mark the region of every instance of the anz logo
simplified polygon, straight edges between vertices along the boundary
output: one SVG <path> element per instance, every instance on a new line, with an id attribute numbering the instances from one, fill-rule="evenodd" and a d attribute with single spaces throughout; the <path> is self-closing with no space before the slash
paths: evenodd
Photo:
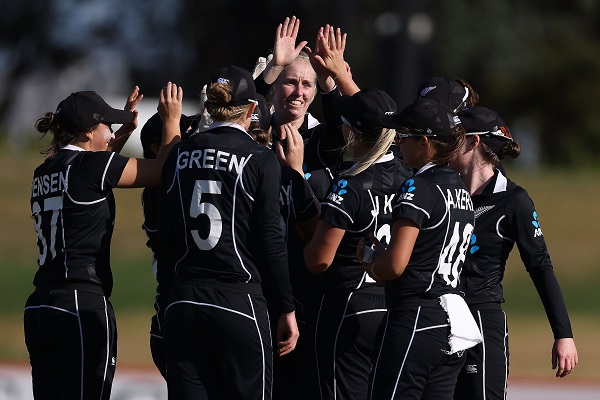
<path id="1" fill-rule="evenodd" d="M 309 180 L 312 175 L 310 172 L 306 172 L 308 168 L 306 164 L 307 163 L 303 163 L 302 165 L 302 169 L 304 173 L 305 180 Z"/>
<path id="2" fill-rule="evenodd" d="M 537 237 L 543 236 L 543 235 L 538 218 L 538 215 L 536 211 L 534 211 L 533 214 L 533 219 L 532 224 L 534 227 L 535 228 L 534 233 L 534 238 Z"/>
<path id="3" fill-rule="evenodd" d="M 472 233 L 470 241 L 470 248 L 469 250 L 470 254 L 474 254 L 477 250 L 478 251 L 480 247 L 477 245 L 476 244 L 476 237 L 475 233 Z"/>
<path id="4" fill-rule="evenodd" d="M 413 200 L 414 196 L 414 193 L 412 193 L 416 188 L 414 185 L 414 179 L 407 179 L 403 184 L 401 188 L 401 192 L 399 197 L 398 200 Z"/>
<path id="5" fill-rule="evenodd" d="M 343 200 L 343 196 L 348 191 L 344 188 L 347 186 L 348 182 L 344 179 L 340 179 L 337 183 L 333 184 L 333 188 L 332 186 L 333 191 L 329 194 L 327 198 L 332 201 L 340 205 Z"/>

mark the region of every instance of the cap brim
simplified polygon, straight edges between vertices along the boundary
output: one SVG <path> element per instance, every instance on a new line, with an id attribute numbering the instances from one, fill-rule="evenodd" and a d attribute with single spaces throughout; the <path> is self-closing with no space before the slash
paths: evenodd
<path id="1" fill-rule="evenodd" d="M 400 114 L 399 113 L 395 113 L 393 114 L 387 114 L 380 116 L 380 120 L 382 127 L 390 129 L 399 129 L 405 127 L 405 126 L 401 124 L 400 118 Z"/>
<path id="2" fill-rule="evenodd" d="M 106 110 L 101 117 L 101 122 L 112 124 L 124 124 L 132 122 L 135 116 L 133 112 L 129 111 L 121 110 L 111 108 Z"/>

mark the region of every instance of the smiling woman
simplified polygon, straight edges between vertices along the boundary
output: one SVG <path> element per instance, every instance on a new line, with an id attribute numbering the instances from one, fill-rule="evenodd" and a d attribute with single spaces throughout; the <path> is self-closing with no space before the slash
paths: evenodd
<path id="1" fill-rule="evenodd" d="M 137 125 L 136 106 L 142 97 L 137 86 L 129 96 L 124 110 L 113 109 L 94 91 L 75 92 L 61 101 L 54 113 L 49 112 L 36 121 L 36 128 L 43 133 L 52 132 L 52 143 L 42 152 L 47 159 L 35 169 L 31 194 L 31 214 L 37 236 L 38 262 L 39 268 L 33 280 L 35 290 L 27 299 L 24 315 L 25 340 L 32 369 L 33 393 L 36 399 L 63 397 L 109 399 L 116 362 L 116 322 L 110 299 L 113 283 L 110 261 L 110 248 L 115 217 L 115 202 L 112 189 L 116 187 L 135 187 L 158 184 L 163 163 L 169 150 L 179 137 L 179 121 L 181 114 L 182 90 L 169 82 L 162 92 L 158 108 L 164 122 L 163 145 L 156 160 L 131 159 L 117 154 Z M 125 124 L 114 135 L 111 124 Z"/>

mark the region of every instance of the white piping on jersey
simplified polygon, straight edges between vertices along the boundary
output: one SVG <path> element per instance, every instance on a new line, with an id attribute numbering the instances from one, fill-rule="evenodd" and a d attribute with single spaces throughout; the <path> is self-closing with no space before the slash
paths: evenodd
<path id="1" fill-rule="evenodd" d="M 115 153 L 111 153 L 108 161 L 103 172 L 101 184 L 101 190 L 104 190 L 105 180 L 106 175 L 108 168 L 114 157 Z"/>
<path id="2" fill-rule="evenodd" d="M 252 316 L 236 310 L 224 307 L 209 303 L 190 301 L 192 300 L 178 300 L 180 301 L 175 301 L 169 304 L 165 310 L 165 314 L 173 306 L 179 304 L 189 304 L 193 305 L 210 307 L 233 313 L 247 318 L 251 320 L 256 319 Z"/>
<path id="3" fill-rule="evenodd" d="M 442 249 L 444 249 L 446 245 L 448 238 L 450 227 L 450 205 L 441 188 L 437 184 L 436 186 L 444 200 L 445 208 L 445 213 L 443 217 L 440 221 L 435 227 L 436 227 L 440 226 L 442 222 L 446 219 L 446 216 L 448 216 L 447 220 L 446 231 L 444 237 L 443 245 Z M 445 252 L 441 251 L 440 252 L 437 265 L 434 271 L 431 275 L 430 283 L 426 291 L 427 293 L 432 287 L 435 279 L 435 275 L 437 274 L 441 267 L 443 254 Z M 434 227 L 431 227 L 432 230 Z"/>
<path id="4" fill-rule="evenodd" d="M 374 197 L 371 191 L 371 189 L 368 189 L 367 191 L 369 195 L 371 202 L 373 208 L 371 214 L 373 218 L 365 228 L 358 231 L 356 232 L 362 232 L 366 230 L 371 226 L 373 225 L 374 227 L 374 232 L 377 228 L 377 218 L 379 214 L 376 203 L 375 202 Z"/>
<path id="5" fill-rule="evenodd" d="M 245 188 L 242 175 L 243 175 L 243 170 L 245 166 L 251 158 L 253 154 L 250 154 L 247 158 L 240 163 L 240 172 L 236 180 L 238 179 L 240 180 L 240 184 L 242 188 L 244 193 L 249 197 L 251 201 L 254 201 L 254 199 L 249 192 Z"/>
<path id="6" fill-rule="evenodd" d="M 496 181 L 493 193 L 505 192 L 507 189 L 507 178 L 500 172 L 502 171 L 498 171 L 498 175 Z"/>
<path id="7" fill-rule="evenodd" d="M 175 184 L 176 180 L 179 181 L 179 170 L 177 166 L 177 165 L 174 166 L 175 170 L 175 174 L 173 175 L 173 179 L 170 186 L 167 188 L 166 192 L 169 193 L 173 188 Z M 177 159 L 179 159 L 181 148 L 178 147 L 177 152 Z"/>
<path id="8" fill-rule="evenodd" d="M 242 177 L 246 163 L 241 166 L 240 171 L 237 177 L 234 185 L 232 210 L 231 223 L 231 232 L 233 243 L 234 250 L 242 268 L 248 275 L 247 283 L 252 279 L 252 275 L 249 271 L 244 264 L 243 259 L 238 250 L 236 237 L 235 232 L 235 221 L 237 193 L 238 184 L 239 182 L 243 189 L 245 193 L 245 191 L 243 188 Z M 248 158 L 252 157 L 250 155 Z"/>
<path id="9" fill-rule="evenodd" d="M 442 189 L 438 186 L 436 184 L 436 188 L 437 188 L 444 199 L 446 207 L 444 215 L 442 217 L 438 223 L 430 227 L 424 227 L 423 230 L 431 230 L 436 228 L 439 227 L 449 214 L 449 204 L 443 193 Z"/>
<path id="10" fill-rule="evenodd" d="M 415 176 L 419 174 L 420 174 L 428 169 L 433 167 L 437 165 L 436 164 L 429 162 L 423 166 L 414 174 Z"/>
<path id="11" fill-rule="evenodd" d="M 355 223 L 354 222 L 350 215 L 346 212 L 340 208 L 328 202 L 324 202 L 323 201 L 322 206 L 329 206 L 339 211 L 345 215 L 347 216 L 351 223 Z"/>
<path id="12" fill-rule="evenodd" d="M 181 212 L 184 217 L 186 214 L 184 207 L 181 189 L 181 185 L 179 171 L 177 168 L 175 174 L 170 190 L 169 188 L 168 193 L 177 181 L 178 196 L 180 203 Z M 185 245 L 185 251 L 179 260 L 175 263 L 174 268 L 174 272 L 177 273 L 177 269 L 179 264 L 187 255 L 189 251 L 189 246 L 187 238 L 187 227 L 186 218 L 182 217 L 183 231 L 186 238 L 184 241 Z"/>
<path id="13" fill-rule="evenodd" d="M 77 201 L 71 197 L 68 191 L 64 192 L 69 199 L 69 200 L 75 204 L 82 205 L 91 205 L 95 204 L 100 203 L 106 200 L 107 196 L 90 202 L 85 202 Z"/>
<path id="14" fill-rule="evenodd" d="M 505 240 L 511 240 L 510 238 L 503 236 L 500 232 L 500 224 L 503 219 L 507 216 L 503 215 L 497 220 L 496 225 L 496 232 L 498 236 Z"/>
<path id="15" fill-rule="evenodd" d="M 61 232 L 63 247 L 63 260 L 65 272 L 65 278 L 68 278 L 68 273 L 69 267 L 68 269 L 67 254 L 67 246 L 65 234 L 64 221 L 64 216 L 62 208 L 60 211 L 61 227 Z M 68 189 L 68 179 L 70 168 L 70 164 L 67 169 L 66 175 L 67 177 L 67 191 Z"/>
<path id="16" fill-rule="evenodd" d="M 430 218 L 430 214 L 425 210 L 424 209 L 413 204 L 411 203 L 407 203 L 404 202 L 397 204 L 392 208 L 394 209 L 400 206 L 404 205 L 412 207 L 424 213 L 428 219 Z"/>

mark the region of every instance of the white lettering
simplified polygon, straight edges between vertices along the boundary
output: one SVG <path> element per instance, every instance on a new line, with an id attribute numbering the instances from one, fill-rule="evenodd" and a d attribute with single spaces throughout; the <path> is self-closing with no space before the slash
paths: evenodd
<path id="1" fill-rule="evenodd" d="M 392 195 L 388 197 L 388 196 L 386 193 L 384 200 L 384 207 L 383 214 L 392 213 L 393 209 L 392 203 L 394 198 L 395 194 L 392 194 Z"/>
<path id="2" fill-rule="evenodd" d="M 66 177 L 61 170 L 61 172 L 56 172 L 51 174 L 34 177 L 32 181 L 31 196 L 34 197 L 42 196 L 51 193 L 62 191 L 66 189 L 67 185 Z"/>
<path id="3" fill-rule="evenodd" d="M 232 171 L 239 175 L 250 157 L 241 157 L 240 159 L 234 154 L 219 150 L 211 149 L 206 149 L 202 150 L 198 149 L 191 152 L 191 154 L 187 151 L 183 151 L 178 155 L 177 164 L 178 169 L 194 168 L 211 169 L 232 172 Z"/>

